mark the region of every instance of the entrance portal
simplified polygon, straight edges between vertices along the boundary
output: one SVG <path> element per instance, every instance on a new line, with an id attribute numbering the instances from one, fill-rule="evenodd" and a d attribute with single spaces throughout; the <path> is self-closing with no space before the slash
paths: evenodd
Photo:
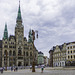
<path id="1" fill-rule="evenodd" d="M 21 66 L 23 64 L 20 62 L 18 62 L 18 66 Z"/>

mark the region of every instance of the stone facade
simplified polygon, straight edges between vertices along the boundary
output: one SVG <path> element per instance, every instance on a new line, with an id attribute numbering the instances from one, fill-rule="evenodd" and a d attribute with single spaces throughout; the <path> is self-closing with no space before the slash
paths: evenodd
<path id="1" fill-rule="evenodd" d="M 49 66 L 48 59 L 48 57 L 46 56 L 44 56 L 44 64 L 45 66 Z"/>
<path id="2" fill-rule="evenodd" d="M 63 67 L 66 66 L 75 66 L 75 42 L 68 42 L 70 43 L 65 43 L 61 45 L 52 46 L 54 47 L 49 51 L 50 57 L 50 64 L 52 67 L 52 59 L 53 61 L 53 65 L 54 67 L 63 66 Z M 53 55 L 53 59 L 52 57 Z M 52 52 L 53 52 L 53 53 L 52 54 Z"/>
<path id="3" fill-rule="evenodd" d="M 2 67 L 2 40 L 0 40 L 0 67 Z"/>
<path id="4" fill-rule="evenodd" d="M 1 54 L 0 55 L 1 55 L 2 55 L 2 59 L 1 60 L 1 56 L 0 56 L 0 61 L 3 63 L 1 64 L 0 62 L 0 64 L 2 67 L 13 66 L 27 66 L 32 65 L 33 59 L 33 55 L 35 59 L 35 63 L 37 64 L 38 51 L 37 50 L 35 46 L 33 48 L 33 42 L 31 41 L 32 42 L 28 41 L 27 40 L 25 36 L 24 38 L 24 26 L 22 24 L 22 20 L 20 8 L 20 3 L 19 5 L 18 14 L 16 22 L 15 31 L 15 35 L 11 35 L 8 37 L 7 25 L 5 25 L 4 36 L 2 40 L 1 39 L 2 43 L 1 45 L 2 45 L 0 48 L 0 52 Z"/>
<path id="5" fill-rule="evenodd" d="M 50 65 L 48 66 L 53 67 L 53 49 L 49 51 L 50 57 L 49 56 L 50 60 Z"/>
<path id="6" fill-rule="evenodd" d="M 57 45 L 53 53 L 53 66 L 65 66 L 66 58 L 66 44 L 64 44 L 59 46 Z"/>
<path id="7" fill-rule="evenodd" d="M 59 45 L 58 47 L 58 45 L 53 47 L 53 54 L 52 53 L 51 58 L 52 56 L 53 55 L 53 66 L 55 67 L 60 66 L 58 67 L 65 66 L 66 60 L 66 44 L 64 43 L 63 45 Z M 50 60 L 51 64 L 50 64 L 52 67 L 52 58 L 51 59 Z M 51 48 L 51 50 L 52 50 L 52 49 Z"/>
<path id="8" fill-rule="evenodd" d="M 41 51 L 39 52 L 38 53 L 38 65 L 43 65 L 44 63 L 44 55 Z"/>
<path id="9" fill-rule="evenodd" d="M 75 42 L 70 42 L 72 43 L 68 43 L 66 49 L 67 49 L 66 52 L 66 58 L 67 62 L 66 60 L 66 66 L 75 66 Z"/>

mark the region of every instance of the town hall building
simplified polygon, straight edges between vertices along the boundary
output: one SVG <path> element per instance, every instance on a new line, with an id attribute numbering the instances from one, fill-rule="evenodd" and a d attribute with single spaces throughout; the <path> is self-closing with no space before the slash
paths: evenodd
<path id="1" fill-rule="evenodd" d="M 16 21 L 15 30 L 15 35 L 10 35 L 8 38 L 8 33 L 7 24 L 5 24 L 4 35 L 3 33 L 3 38 L 4 39 L 0 40 L 0 67 L 5 67 L 9 66 L 7 67 L 14 66 L 28 66 L 32 65 L 33 61 L 33 56 L 35 59 L 35 63 L 37 64 L 38 51 L 34 45 L 33 47 L 33 41 L 31 37 L 32 35 L 32 30 L 29 31 L 28 41 L 26 38 L 25 36 L 24 38 L 24 27 L 22 23 L 22 20 L 20 7 L 20 3 L 19 1 L 19 6 L 18 13 Z"/>

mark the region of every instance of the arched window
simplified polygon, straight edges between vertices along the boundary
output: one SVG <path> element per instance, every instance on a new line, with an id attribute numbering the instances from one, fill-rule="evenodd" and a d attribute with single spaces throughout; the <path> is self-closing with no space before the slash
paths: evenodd
<path id="1" fill-rule="evenodd" d="M 30 52 L 30 56 L 32 56 L 32 52 Z"/>
<path id="2" fill-rule="evenodd" d="M 18 50 L 18 55 L 22 55 L 22 51 L 20 50 Z"/>
<path id="3" fill-rule="evenodd" d="M 9 51 L 9 56 L 13 55 L 12 54 L 12 51 Z"/>
<path id="4" fill-rule="evenodd" d="M 7 50 L 5 50 L 4 53 L 5 56 L 7 54 Z"/>
<path id="5" fill-rule="evenodd" d="M 24 52 L 24 57 L 25 55 L 25 50 Z"/>
<path id="6" fill-rule="evenodd" d="M 28 56 L 28 52 L 26 52 L 26 56 Z"/>
<path id="7" fill-rule="evenodd" d="M 16 52 L 14 50 L 13 52 L 13 56 L 16 56 Z"/>
<path id="8" fill-rule="evenodd" d="M 36 55 L 35 53 L 35 57 L 36 59 Z"/>
<path id="9" fill-rule="evenodd" d="M 72 56 L 71 54 L 71 58 L 72 60 Z"/>

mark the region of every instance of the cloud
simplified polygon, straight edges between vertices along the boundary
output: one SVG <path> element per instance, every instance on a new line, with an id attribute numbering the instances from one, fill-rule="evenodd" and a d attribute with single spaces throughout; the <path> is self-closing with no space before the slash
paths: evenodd
<path id="1" fill-rule="evenodd" d="M 23 21 L 24 29 L 24 36 L 28 38 L 28 33 L 30 29 L 30 28 L 36 30 L 38 30 L 39 36 L 39 38 L 35 40 L 35 44 L 37 49 L 40 51 L 42 51 L 45 55 L 49 56 L 48 51 L 53 47 L 51 46 L 59 45 L 63 44 L 65 42 L 74 41 L 75 39 L 75 35 L 74 37 L 75 31 L 75 0 L 21 0 L 20 4 L 21 8 L 21 12 Z M 18 9 L 18 4 L 19 6 L 18 0 L 12 0 L 14 1 L 6 0 L 0 0 L 0 34 L 1 32 L 0 37 L 2 40 L 5 23 L 6 21 L 8 26 L 8 31 L 9 35 L 12 34 L 14 35 L 14 33 L 16 22 L 17 15 Z"/>

